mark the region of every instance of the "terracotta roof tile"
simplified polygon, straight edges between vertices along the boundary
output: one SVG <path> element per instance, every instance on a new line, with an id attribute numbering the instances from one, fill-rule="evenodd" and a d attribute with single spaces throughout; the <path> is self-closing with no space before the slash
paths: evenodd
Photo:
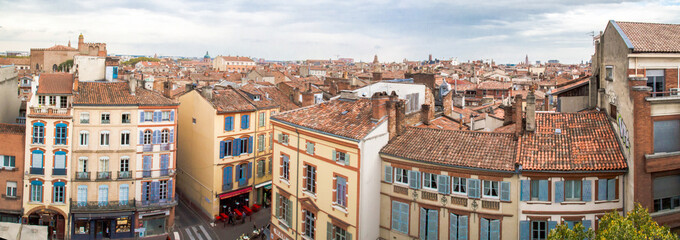
<path id="1" fill-rule="evenodd" d="M 39 77 L 39 84 L 37 92 L 39 94 L 71 94 L 73 86 L 73 74 L 67 73 L 42 73 Z"/>
<path id="2" fill-rule="evenodd" d="M 212 99 L 207 101 L 211 102 L 218 112 L 222 113 L 227 112 L 234 112 L 253 111 L 257 110 L 255 106 L 248 101 L 248 99 L 237 92 L 238 90 L 234 89 L 230 87 L 225 88 L 227 89 L 213 90 Z M 205 89 L 199 89 L 199 91 L 208 91 Z"/>
<path id="3" fill-rule="evenodd" d="M 486 81 L 479 83 L 477 86 L 478 89 L 489 90 L 508 90 L 512 87 L 512 83 L 508 82 L 489 81 Z"/>
<path id="4" fill-rule="evenodd" d="M 25 125 L 13 124 L 0 123 L 0 134 L 21 134 L 21 135 L 25 134 Z"/>
<path id="5" fill-rule="evenodd" d="M 680 24 L 640 23 L 642 22 L 616 22 L 621 29 L 630 40 L 633 46 L 633 52 L 645 52 L 668 53 L 680 53 L 680 32 Z"/>
<path id="6" fill-rule="evenodd" d="M 510 171 L 514 171 L 517 143 L 514 139 L 513 134 L 469 131 L 453 131 L 424 128 L 418 128 L 410 127 L 405 130 L 403 134 L 394 138 L 381 150 L 381 154 L 389 155 L 419 161 L 455 166 L 483 169 Z"/>
<path id="7" fill-rule="evenodd" d="M 362 98 L 357 100 L 352 100 L 336 99 L 307 107 L 281 113 L 272 117 L 272 119 L 336 135 L 356 140 L 360 140 L 376 127 L 380 122 L 371 121 L 372 112 L 371 111 L 371 100 L 367 98 Z M 383 121 L 387 118 L 383 118 Z"/>
<path id="8" fill-rule="evenodd" d="M 147 106 L 170 105 L 177 105 L 177 102 L 165 97 L 160 93 L 137 87 L 135 95 L 131 95 L 129 85 L 127 82 L 79 82 L 79 91 L 75 95 L 73 105 L 138 105 Z"/>
<path id="9" fill-rule="evenodd" d="M 420 123 L 416 124 L 415 127 L 422 128 L 442 129 L 442 130 L 467 130 L 470 128 L 464 125 L 463 125 L 462 129 L 461 128 L 461 124 L 457 121 L 445 116 L 439 116 L 441 117 L 437 117 L 430 121 L 430 124 L 428 125 Z"/>
<path id="10" fill-rule="evenodd" d="M 621 151 L 615 134 L 605 113 L 601 112 L 559 113 L 537 112 L 536 117 L 537 128 L 535 132 L 526 132 L 521 138 L 520 150 L 518 160 L 524 170 L 549 171 L 589 171 L 612 170 L 622 170 L 628 167 Z M 560 129 L 561 133 L 556 133 L 556 129 Z"/>
<path id="11" fill-rule="evenodd" d="M 77 51 L 77 49 L 70 47 L 62 45 L 56 45 L 54 46 L 46 49 L 44 50 L 55 51 Z"/>

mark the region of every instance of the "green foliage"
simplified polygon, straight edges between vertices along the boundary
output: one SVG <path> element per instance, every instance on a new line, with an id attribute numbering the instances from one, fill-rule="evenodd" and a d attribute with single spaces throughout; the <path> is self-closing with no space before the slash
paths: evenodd
<path id="1" fill-rule="evenodd" d="M 128 61 L 123 62 L 124 65 L 133 65 L 138 64 L 136 63 L 143 61 L 154 62 L 158 62 L 161 60 L 157 58 L 141 57 L 137 57 L 139 58 L 135 58 L 131 59 Z"/>
<path id="2" fill-rule="evenodd" d="M 659 226 L 657 222 L 653 221 L 647 210 L 637 203 L 634 208 L 624 217 L 615 212 L 610 212 L 600 219 L 597 234 L 591 229 L 585 230 L 581 224 L 577 224 L 573 229 L 568 229 L 567 224 L 562 224 L 553 229 L 548 236 L 548 239 L 554 240 L 561 239 L 573 240 L 592 239 L 604 240 L 611 239 L 640 240 L 656 239 L 661 240 L 679 240 L 678 236 L 670 232 L 669 228 L 663 226 Z"/>
<path id="3" fill-rule="evenodd" d="M 70 60 L 66 60 L 66 61 L 58 65 L 57 70 L 61 72 L 69 72 L 72 67 L 73 67 L 74 62 L 71 58 Z"/>

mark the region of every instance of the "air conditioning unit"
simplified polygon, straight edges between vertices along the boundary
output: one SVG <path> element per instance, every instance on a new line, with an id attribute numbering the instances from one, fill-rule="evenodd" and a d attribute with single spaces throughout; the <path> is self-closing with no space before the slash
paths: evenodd
<path id="1" fill-rule="evenodd" d="M 680 96 L 680 88 L 670 88 L 670 95 L 673 96 Z"/>

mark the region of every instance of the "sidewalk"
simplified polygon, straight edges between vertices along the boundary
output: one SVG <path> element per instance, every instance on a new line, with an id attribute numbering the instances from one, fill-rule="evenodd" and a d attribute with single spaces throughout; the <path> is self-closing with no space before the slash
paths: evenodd
<path id="1" fill-rule="evenodd" d="M 242 220 L 238 220 L 234 225 L 226 224 L 226 226 L 219 220 L 213 228 L 212 226 L 213 231 L 222 239 L 226 239 L 230 240 L 237 239 L 240 235 L 245 233 L 249 235 L 253 232 L 253 224 L 258 228 L 265 226 L 270 222 L 271 216 L 271 208 L 263 208 L 258 212 L 247 218 L 246 216 L 245 223 L 241 223 Z M 252 216 L 252 221 L 250 219 Z"/>

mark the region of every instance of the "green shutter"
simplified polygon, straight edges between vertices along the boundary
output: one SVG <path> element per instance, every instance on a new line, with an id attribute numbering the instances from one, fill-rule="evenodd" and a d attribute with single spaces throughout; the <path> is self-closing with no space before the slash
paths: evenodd
<path id="1" fill-rule="evenodd" d="M 500 193 L 500 200 L 505 201 L 510 201 L 510 191 L 511 187 L 510 182 L 505 182 L 505 181 L 500 183 L 501 190 Z"/>
<path id="2" fill-rule="evenodd" d="M 329 240 L 333 239 L 333 225 L 329 222 L 327 222 L 327 238 L 325 238 Z"/>
<path id="3" fill-rule="evenodd" d="M 281 218 L 281 203 L 280 194 L 278 193 L 276 193 L 276 216 L 277 218 Z"/>
<path id="4" fill-rule="evenodd" d="M 391 183 L 392 183 L 392 178 L 393 180 L 392 174 L 393 170 L 392 172 L 392 167 L 390 166 L 385 166 L 385 177 L 384 177 L 386 182 Z"/>
<path id="5" fill-rule="evenodd" d="M 332 157 L 333 161 L 337 161 L 337 153 L 336 155 L 337 152 L 338 151 L 334 150 L 332 152 Z"/>
<path id="6" fill-rule="evenodd" d="M 292 217 L 291 204 L 291 200 L 287 199 L 284 200 L 289 204 L 285 205 L 287 206 L 286 215 L 286 221 L 288 224 L 288 226 L 292 227 L 293 225 L 291 223 Z"/>
<path id="7" fill-rule="evenodd" d="M 346 240 L 352 240 L 352 234 L 347 231 L 346 234 Z"/>
<path id="8" fill-rule="evenodd" d="M 615 179 L 608 179 L 607 182 L 607 200 L 613 200 L 617 199 L 616 192 L 616 181 L 617 179 L 613 178 Z"/>
<path id="9" fill-rule="evenodd" d="M 348 153 L 345 153 L 344 156 L 345 156 L 344 159 L 345 165 L 350 165 L 350 157 Z"/>

